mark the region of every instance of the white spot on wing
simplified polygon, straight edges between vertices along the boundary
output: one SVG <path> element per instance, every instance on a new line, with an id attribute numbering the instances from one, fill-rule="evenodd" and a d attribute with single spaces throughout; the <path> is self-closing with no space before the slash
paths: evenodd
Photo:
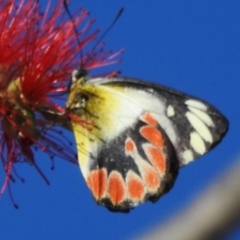
<path id="1" fill-rule="evenodd" d="M 194 160 L 194 156 L 192 150 L 188 149 L 184 151 L 182 155 L 182 156 L 185 161 L 184 160 L 184 165 L 189 163 L 190 162 Z"/>
<path id="2" fill-rule="evenodd" d="M 188 109 L 193 113 L 205 123 L 209 126 L 214 127 L 215 125 L 211 118 L 207 113 L 196 108 L 190 107 L 189 105 Z"/>
<path id="3" fill-rule="evenodd" d="M 203 154 L 206 152 L 206 148 L 203 140 L 197 132 L 192 132 L 190 135 L 190 143 L 193 148 L 197 153 L 202 155 Z"/>
<path id="4" fill-rule="evenodd" d="M 210 143 L 214 142 L 210 131 L 206 125 L 197 117 L 192 113 L 187 111 L 186 116 L 190 123 L 193 127 L 204 140 Z"/>
<path id="5" fill-rule="evenodd" d="M 205 110 L 207 110 L 207 106 L 203 103 L 200 101 L 192 99 L 188 99 L 190 100 L 187 100 L 186 99 L 185 104 L 191 107 L 194 107 L 199 109 L 207 111 Z"/>
<path id="6" fill-rule="evenodd" d="M 174 116 L 175 115 L 175 111 L 173 106 L 171 105 L 169 105 L 167 109 L 167 116 L 170 117 Z"/>

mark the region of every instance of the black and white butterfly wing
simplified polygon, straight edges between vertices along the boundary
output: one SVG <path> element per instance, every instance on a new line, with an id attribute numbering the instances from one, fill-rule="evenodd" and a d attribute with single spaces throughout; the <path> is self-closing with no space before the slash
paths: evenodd
<path id="1" fill-rule="evenodd" d="M 174 147 L 180 166 L 183 166 L 203 155 L 215 146 L 224 136 L 228 128 L 228 121 L 217 109 L 204 101 L 179 92 L 172 89 L 155 84 L 126 78 L 119 79 L 115 78 L 116 79 L 104 79 L 102 82 L 110 80 L 112 86 L 120 86 L 137 90 L 140 96 L 149 95 L 152 100 L 152 105 L 156 100 L 156 108 L 152 110 L 146 106 L 142 106 L 145 111 L 151 110 L 152 113 L 167 135 Z M 105 85 L 110 83 L 101 83 Z"/>
<path id="2" fill-rule="evenodd" d="M 155 201 L 172 187 L 177 176 L 178 168 L 185 165 L 206 153 L 219 142 L 227 131 L 228 123 L 225 117 L 216 109 L 205 102 L 162 86 L 127 78 L 98 78 L 86 80 L 82 78 L 75 81 L 70 93 L 67 105 L 67 109 L 73 114 L 80 117 L 81 121 L 93 122 L 93 129 L 90 131 L 76 121 L 72 122 L 77 145 L 80 165 L 83 175 L 97 202 L 115 211 L 125 211 L 147 200 Z"/>

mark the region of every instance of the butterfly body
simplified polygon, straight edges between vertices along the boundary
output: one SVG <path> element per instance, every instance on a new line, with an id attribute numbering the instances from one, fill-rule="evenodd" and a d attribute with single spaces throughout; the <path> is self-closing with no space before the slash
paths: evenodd
<path id="1" fill-rule="evenodd" d="M 73 121 L 72 124 L 77 144 L 78 156 L 81 170 L 88 186 L 98 204 L 103 205 L 113 211 L 126 211 L 147 200 L 155 201 L 162 195 L 171 189 L 177 176 L 179 167 L 183 166 L 199 157 L 208 151 L 220 141 L 227 130 L 228 122 L 220 112 L 205 102 L 165 87 L 128 78 L 99 78 L 89 79 L 85 76 L 75 78 L 70 91 L 67 106 L 68 111 L 80 117 L 85 121 L 94 123 L 91 131 L 80 124 Z"/>

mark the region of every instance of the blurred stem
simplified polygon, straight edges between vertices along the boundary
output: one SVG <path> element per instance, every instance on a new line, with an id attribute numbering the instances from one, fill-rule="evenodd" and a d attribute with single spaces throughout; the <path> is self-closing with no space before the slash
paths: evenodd
<path id="1" fill-rule="evenodd" d="M 181 213 L 180 213 L 173 219 L 163 225 L 159 226 L 147 233 L 143 237 L 139 237 L 136 239 L 147 240 L 157 240 L 161 239 L 166 240 L 219 240 L 225 238 L 229 232 L 231 232 L 240 222 L 240 161 L 238 161 L 223 175 L 218 178 L 206 191 L 196 198 L 197 200 Z"/>

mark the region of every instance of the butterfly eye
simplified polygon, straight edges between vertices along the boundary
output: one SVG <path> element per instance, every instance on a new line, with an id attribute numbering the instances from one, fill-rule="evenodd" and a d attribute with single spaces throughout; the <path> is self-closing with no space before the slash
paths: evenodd
<path id="1" fill-rule="evenodd" d="M 83 77 L 87 76 L 88 73 L 87 70 L 83 69 L 84 68 L 80 68 L 78 69 L 73 71 L 72 76 L 74 78 L 77 80 Z"/>
<path id="2" fill-rule="evenodd" d="M 88 73 L 85 69 L 79 68 L 80 69 L 76 69 L 72 71 L 72 76 L 68 86 L 68 92 L 70 92 L 74 87 L 77 81 L 88 75 Z M 84 80 L 86 80 L 85 77 Z"/>
<path id="3" fill-rule="evenodd" d="M 82 68 L 79 68 L 72 71 L 72 78 L 70 84 L 71 86 L 72 84 L 71 88 L 72 90 L 72 86 L 76 83 L 77 80 L 88 75 L 88 74 L 87 70 L 86 70 Z"/>

